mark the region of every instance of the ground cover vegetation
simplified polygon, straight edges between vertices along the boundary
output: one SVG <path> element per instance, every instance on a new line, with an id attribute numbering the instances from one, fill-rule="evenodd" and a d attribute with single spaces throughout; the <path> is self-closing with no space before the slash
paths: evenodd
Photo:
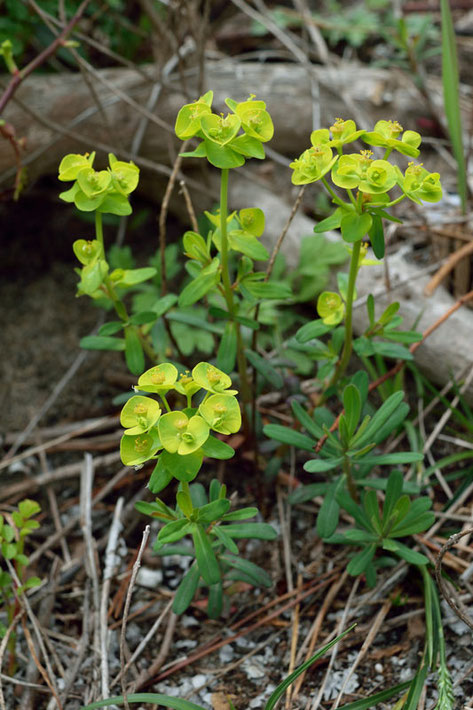
<path id="1" fill-rule="evenodd" d="M 318 504 L 313 523 L 315 537 L 334 550 L 343 550 L 346 576 L 368 589 L 375 589 L 380 575 L 408 566 L 424 600 L 425 630 L 423 651 L 411 677 L 339 707 L 350 709 L 375 707 L 393 700 L 395 708 L 422 708 L 428 682 L 435 678 L 438 710 L 455 707 L 452 676 L 448 666 L 439 593 L 446 594 L 441 566 L 451 538 L 433 561 L 423 536 L 435 523 L 432 477 L 445 467 L 467 459 L 472 454 L 454 454 L 425 468 L 422 441 L 412 422 L 402 375 L 407 365 L 418 391 L 432 386 L 414 367 L 414 353 L 430 333 L 404 328 L 398 301 L 380 309 L 375 293 L 366 298 L 367 326 L 362 334 L 354 334 L 353 311 L 360 269 L 369 269 L 386 255 L 385 225 L 403 223 L 395 207 L 410 202 L 422 209 L 443 199 L 440 175 L 421 157 L 422 135 L 389 117 L 363 127 L 350 118 L 335 118 L 331 126 L 312 130 L 307 148 L 289 164 L 288 179 L 303 192 L 315 182 L 325 191 L 324 218 L 315 222 L 314 235 L 303 243 L 299 269 L 288 273 L 277 245 L 272 254 L 263 243 L 266 213 L 256 204 L 232 212 L 228 194 L 234 172 L 251 160 L 263 161 L 276 129 L 263 97 L 226 98 L 225 105 L 215 107 L 212 89 L 181 107 L 175 119 L 174 133 L 184 144 L 178 159 L 201 159 L 220 172 L 219 203 L 197 215 L 189 206 L 189 228 L 176 245 L 162 242 L 146 266 L 137 267 L 132 248 L 111 246 L 107 233 L 108 217 L 129 217 L 140 176 L 138 165 L 109 153 L 107 166 L 95 151 L 65 154 L 59 165 L 59 182 L 70 183 L 59 198 L 94 220 L 95 232 L 74 240 L 78 297 L 87 297 L 107 315 L 97 333 L 81 339 L 83 349 L 121 353 L 135 384 L 113 401 L 121 407 L 120 457 L 123 464 L 144 477 L 151 500 L 134 500 L 135 511 L 160 524 L 151 549 L 158 556 L 188 560 L 168 608 L 178 617 L 194 606 L 213 620 L 227 619 L 242 589 L 272 588 L 273 581 L 266 567 L 247 558 L 254 540 L 273 545 L 279 535 L 256 505 L 234 508 L 233 486 L 239 471 L 251 471 L 254 478 L 273 483 L 287 465 L 303 481 L 287 495 L 290 507 Z M 26 498 L 0 518 L 3 613 L 1 655 L 9 648 L 9 674 L 17 670 L 17 624 L 28 635 L 25 613 L 31 621 L 27 591 L 42 585 L 41 579 L 29 573 L 23 539 L 38 527 L 39 504 Z M 151 530 L 148 524 L 138 551 L 126 600 L 120 647 L 122 695 L 110 696 L 107 683 L 102 683 L 102 698 L 82 706 L 84 710 L 117 705 L 150 704 L 184 710 L 202 710 L 196 703 L 163 693 L 131 692 L 126 686 L 126 624 L 134 583 Z M 464 209 L 467 199 L 452 31 L 447 3 L 443 3 L 444 72 L 447 97 L 454 100 L 447 113 Z M 313 650 L 272 692 L 264 707 L 271 710 L 285 694 L 289 708 L 291 689 L 303 680 L 306 670 L 351 633 L 354 625 L 339 629 L 314 655 Z M 258 403 L 273 391 L 287 389 L 289 374 L 295 379 L 281 424 L 276 410 L 263 413 Z M 407 22 L 396 25 L 397 48 L 414 61 L 410 35 Z M 471 433 L 471 410 L 458 391 L 462 411 L 446 402 L 459 425 Z M 6 39 L 1 46 L 5 64 L 15 78 L 19 73 L 12 55 L 23 50 Z M 445 478 L 459 496 L 466 490 L 472 475 L 461 470 Z M 351 17 L 351 29 L 341 33 L 347 42 L 357 48 L 366 38 Z M 285 28 L 293 17 L 277 7 L 270 19 Z M 328 286 L 330 266 L 344 266 L 332 284 Z M 339 42 L 340 36 L 330 24 L 325 27 L 330 42 Z M 43 674 L 58 707 L 62 707 L 46 670 Z M 226 461 L 230 475 L 223 484 L 220 465 Z M 339 242 L 328 242 L 323 234 L 336 230 Z M 300 382 L 310 377 L 313 391 L 309 395 Z M 238 698 L 225 700 L 228 708 L 241 707 Z M 418 37 L 431 37 L 425 22 Z M 18 172 L 15 194 L 20 195 L 22 182 Z M 468 615 L 460 609 L 460 617 L 468 624 Z M 100 650 L 108 648 L 106 632 Z"/>

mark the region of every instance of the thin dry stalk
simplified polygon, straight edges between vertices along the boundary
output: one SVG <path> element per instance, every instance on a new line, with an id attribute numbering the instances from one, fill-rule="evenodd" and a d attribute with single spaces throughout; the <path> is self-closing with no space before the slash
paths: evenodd
<path id="1" fill-rule="evenodd" d="M 22 610 L 13 620 L 6 631 L 5 635 L 2 639 L 0 646 L 0 670 L 3 664 L 3 659 L 8 643 L 9 639 L 15 628 L 18 623 L 24 614 L 24 610 Z M 5 700 L 4 698 L 2 681 L 4 677 L 3 674 L 0 674 L 0 710 L 6 710 Z"/>
<path id="2" fill-rule="evenodd" d="M 114 686 L 121 678 L 123 674 L 127 672 L 132 663 L 134 663 L 152 638 L 154 638 L 159 627 L 166 616 L 171 610 L 173 599 L 171 599 L 166 606 L 158 618 L 153 624 L 146 635 L 135 650 L 123 668 L 113 680 L 111 685 Z M 129 619 L 132 617 L 129 614 Z"/>
<path id="3" fill-rule="evenodd" d="M 93 457 L 88 452 L 84 458 L 84 463 L 81 478 L 80 503 L 81 515 L 81 528 L 84 539 L 86 552 L 85 557 L 85 567 L 87 575 L 91 581 L 92 585 L 93 612 L 91 615 L 91 621 L 93 625 L 93 646 L 95 659 L 94 674 L 100 666 L 100 628 L 99 624 L 100 602 L 100 586 L 97 567 L 96 544 L 92 531 L 92 489 L 94 473 Z"/>
<path id="4" fill-rule="evenodd" d="M 86 580 L 84 591 L 84 596 L 82 610 L 83 628 L 81 637 L 77 647 L 77 654 L 75 659 L 68 671 L 64 680 L 64 689 L 61 695 L 62 702 L 66 703 L 67 698 L 81 667 L 87 649 L 89 645 L 89 627 L 90 591 L 90 581 Z M 55 710 L 49 706 L 47 710 Z"/>
<path id="5" fill-rule="evenodd" d="M 180 189 L 179 194 L 183 195 L 185 203 L 189 218 L 193 231 L 199 232 L 199 228 L 196 217 L 195 212 L 189 192 L 187 188 L 186 182 L 184 180 L 180 180 L 179 183 Z"/>
<path id="6" fill-rule="evenodd" d="M 459 541 L 463 537 L 473 533 L 473 526 L 459 533 L 452 535 L 442 547 L 436 559 L 435 568 L 435 575 L 438 586 L 443 596 L 456 615 L 473 631 L 473 620 L 469 615 L 458 595 L 451 584 L 447 589 L 447 585 L 442 575 L 442 561 L 445 553 Z"/>
<path id="7" fill-rule="evenodd" d="M 124 498 L 120 497 L 117 502 L 115 508 L 105 555 L 105 564 L 103 576 L 100 605 L 100 635 L 101 657 L 101 672 L 102 694 L 105 699 L 109 694 L 108 639 L 109 635 L 107 610 L 111 583 L 113 577 L 117 566 L 116 550 L 118 543 L 119 535 L 122 529 L 121 518 L 124 502 Z"/>
<path id="8" fill-rule="evenodd" d="M 156 658 L 148 669 L 142 672 L 136 680 L 134 684 L 137 689 L 141 688 L 144 685 L 158 672 L 164 663 L 167 657 L 174 633 L 177 620 L 177 615 L 171 612 L 158 656 Z"/>
<path id="9" fill-rule="evenodd" d="M 324 599 L 321 607 L 317 615 L 307 636 L 309 644 L 304 661 L 305 663 L 313 654 L 324 619 L 338 593 L 346 581 L 348 574 L 345 569 L 342 575 L 335 580 Z M 299 676 L 294 685 L 293 700 L 296 700 L 306 675 L 306 671 Z M 296 659 L 297 663 L 300 663 L 304 647 L 302 646 Z"/>
<path id="10" fill-rule="evenodd" d="M 126 692 L 125 674 L 123 671 L 126 661 L 125 649 L 126 639 L 126 627 L 135 581 L 141 564 L 141 560 L 147 544 L 150 533 L 150 527 L 148 524 L 144 530 L 142 540 L 137 558 L 134 564 L 124 608 L 123 621 L 120 638 L 120 661 L 122 672 L 121 681 L 121 685 L 125 709 L 130 710 Z"/>
<path id="11" fill-rule="evenodd" d="M 300 603 L 298 603 L 293 610 L 292 619 L 291 645 L 290 650 L 290 660 L 287 674 L 290 675 L 295 670 L 296 660 L 297 646 L 299 634 Z M 290 710 L 293 690 L 294 686 L 290 685 L 286 693 L 286 710 Z M 302 575 L 298 576 L 297 588 L 300 593 L 302 586 Z"/>
<path id="12" fill-rule="evenodd" d="M 426 286 L 423 293 L 427 296 L 431 296 L 444 279 L 455 267 L 459 262 L 468 256 L 473 253 L 473 240 L 460 248 L 449 256 L 447 260 L 435 274 Z"/>
<path id="13" fill-rule="evenodd" d="M 353 664 L 345 676 L 343 683 L 338 696 L 332 707 L 332 710 L 336 710 L 345 691 L 345 689 L 349 681 L 359 664 L 363 659 L 372 643 L 387 615 L 392 606 L 391 600 L 387 599 L 379 611 L 374 621 L 370 627 L 365 640 Z"/>

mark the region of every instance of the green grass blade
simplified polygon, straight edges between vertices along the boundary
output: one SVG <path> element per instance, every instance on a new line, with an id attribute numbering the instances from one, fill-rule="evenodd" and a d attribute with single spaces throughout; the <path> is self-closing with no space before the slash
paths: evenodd
<path id="1" fill-rule="evenodd" d="M 339 710 L 366 710 L 377 707 L 378 703 L 384 702 L 405 690 L 410 686 L 411 681 L 406 681 L 391 688 L 385 689 L 364 699 L 361 699 L 344 705 L 339 707 Z"/>
<path id="2" fill-rule="evenodd" d="M 459 79 L 458 63 L 455 36 L 449 1 L 441 0 L 442 36 L 442 78 L 443 84 L 444 106 L 454 156 L 457 163 L 457 173 L 458 189 L 462 206 L 462 212 L 466 213 L 467 187 L 461 116 L 460 110 Z"/>
<path id="3" fill-rule="evenodd" d="M 274 691 L 266 703 L 264 710 L 273 710 L 278 701 L 287 689 L 296 679 L 300 675 L 331 648 L 352 630 L 356 625 L 355 623 L 329 643 L 322 647 L 318 652 L 286 678 Z"/>
<path id="4" fill-rule="evenodd" d="M 129 703 L 147 703 L 156 704 L 174 710 L 205 710 L 200 706 L 188 701 L 155 693 L 139 693 L 127 695 L 127 699 Z M 116 696 L 104 700 L 98 701 L 83 707 L 79 710 L 94 710 L 101 708 L 108 707 L 112 705 L 124 705 L 124 700 L 123 696 Z"/>

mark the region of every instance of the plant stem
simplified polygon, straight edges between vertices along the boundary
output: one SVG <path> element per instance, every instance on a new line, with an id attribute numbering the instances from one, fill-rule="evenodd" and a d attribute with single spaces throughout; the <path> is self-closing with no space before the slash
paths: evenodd
<path id="1" fill-rule="evenodd" d="M 353 302 L 356 279 L 358 271 L 358 266 L 361 244 L 361 240 L 354 242 L 351 258 L 346 303 L 345 328 L 345 336 L 344 345 L 341 357 L 338 363 L 330 384 L 332 386 L 342 377 L 348 365 L 352 350 L 352 342 L 353 338 L 352 325 L 352 318 Z"/>
<path id="2" fill-rule="evenodd" d="M 228 185 L 229 169 L 222 169 L 221 174 L 220 207 L 220 220 L 221 246 L 220 250 L 222 281 L 224 291 L 224 295 L 228 311 L 231 317 L 235 328 L 237 343 L 237 361 L 242 397 L 244 405 L 250 403 L 250 390 L 247 377 L 247 365 L 243 345 L 239 323 L 234 320 L 235 310 L 235 306 L 229 270 L 228 255 L 227 221 L 228 211 Z"/>
<path id="3" fill-rule="evenodd" d="M 105 259 L 105 252 L 104 243 L 103 230 L 102 213 L 95 211 L 95 228 L 97 241 L 99 242 L 101 250 L 101 258 Z"/>

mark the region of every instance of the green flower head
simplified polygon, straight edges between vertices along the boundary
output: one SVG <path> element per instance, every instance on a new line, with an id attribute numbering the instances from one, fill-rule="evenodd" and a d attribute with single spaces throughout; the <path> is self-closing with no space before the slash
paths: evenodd
<path id="1" fill-rule="evenodd" d="M 429 173 L 421 164 L 417 165 L 411 162 L 405 172 L 404 177 L 399 169 L 397 171 L 399 185 L 405 194 L 416 203 L 421 204 L 421 200 L 431 202 L 438 202 L 442 197 L 442 190 L 439 173 Z"/>
<path id="2" fill-rule="evenodd" d="M 155 455 L 159 448 L 163 448 L 162 447 L 157 430 L 152 428 L 149 432 L 136 435 L 123 435 L 120 445 L 120 454 L 122 462 L 126 466 L 139 466 L 147 461 Z"/>
<path id="3" fill-rule="evenodd" d="M 62 160 L 59 167 L 59 174 L 58 179 L 61 181 L 72 181 L 77 179 L 79 171 L 91 168 L 95 157 L 95 152 L 89 154 L 87 153 L 83 154 L 67 154 Z"/>
<path id="4" fill-rule="evenodd" d="M 328 144 L 322 142 L 304 151 L 299 158 L 292 162 L 290 166 L 294 171 L 291 179 L 293 184 L 299 185 L 312 183 L 320 179 L 331 169 L 338 159 L 338 156 L 333 157 L 332 151 Z"/>
<path id="5" fill-rule="evenodd" d="M 376 124 L 373 132 L 366 132 L 361 136 L 363 141 L 373 146 L 380 146 L 389 149 L 394 149 L 404 155 L 415 157 L 419 155 L 418 147 L 421 142 L 421 138 L 420 134 L 414 131 L 408 130 L 403 133 L 399 141 L 399 137 L 403 130 L 402 126 L 396 121 L 379 120 Z"/>
<path id="6" fill-rule="evenodd" d="M 195 102 L 183 106 L 180 110 L 176 119 L 175 128 L 176 135 L 182 140 L 194 137 L 201 131 L 201 119 L 205 116 L 211 114 L 211 107 L 213 96 L 213 92 L 209 91 Z"/>
<path id="7" fill-rule="evenodd" d="M 153 393 L 166 394 L 166 392 L 173 388 L 178 376 L 178 372 L 176 367 L 170 363 L 164 363 L 151 368 L 141 375 L 138 380 L 138 385 L 133 388 L 137 391 L 143 391 Z"/>
<path id="8" fill-rule="evenodd" d="M 160 439 L 165 450 L 172 454 L 177 453 L 181 455 L 185 455 L 190 454 L 198 450 L 207 440 L 209 436 L 209 426 L 203 418 L 197 415 L 194 416 L 189 419 L 184 412 L 178 411 L 163 414 L 158 421 L 158 430 Z"/>
<path id="9" fill-rule="evenodd" d="M 223 434 L 230 434 L 238 432 L 241 426 L 241 411 L 237 399 L 231 395 L 222 394 L 220 395 L 213 395 L 207 398 L 199 407 L 199 412 L 209 425 L 211 429 Z"/>
<path id="10" fill-rule="evenodd" d="M 380 194 L 389 191 L 396 183 L 396 173 L 393 166 L 387 160 L 372 160 L 372 151 L 363 151 L 359 154 L 351 154 L 341 156 L 336 166 L 332 171 L 332 180 L 335 185 L 347 189 L 351 189 L 358 188 L 361 192 L 371 194 Z"/>
<path id="11" fill-rule="evenodd" d="M 223 146 L 232 141 L 237 135 L 240 129 L 241 123 L 239 117 L 235 114 L 227 114 L 226 118 L 222 115 L 218 116 L 215 114 L 210 113 L 203 116 L 201 120 L 201 129 L 205 137 L 212 142 L 217 144 Z"/>
<path id="12" fill-rule="evenodd" d="M 188 370 L 184 372 L 186 373 L 181 373 L 177 381 L 174 386 L 174 389 L 181 394 L 187 397 L 191 396 L 197 392 L 202 387 L 196 383 L 190 375 Z"/>
<path id="13" fill-rule="evenodd" d="M 158 420 L 161 413 L 161 409 L 158 403 L 153 399 L 143 396 L 138 395 L 130 398 L 126 403 L 121 411 L 120 420 L 121 425 L 125 428 L 125 435 L 134 435 L 147 432 Z"/>
<path id="14" fill-rule="evenodd" d="M 357 140 L 365 131 L 363 130 L 357 130 L 354 120 L 344 120 L 340 118 L 336 118 L 334 124 L 328 129 L 319 129 L 312 132 L 310 138 L 311 142 L 313 146 L 324 145 L 337 149 L 343 145 Z"/>
<path id="15" fill-rule="evenodd" d="M 317 310 L 325 325 L 337 325 L 342 321 L 345 313 L 345 305 L 341 297 L 338 293 L 325 291 L 319 295 L 317 303 Z"/>
<path id="16" fill-rule="evenodd" d="M 215 394 L 220 394 L 224 393 L 228 395 L 232 395 L 237 394 L 237 391 L 227 389 L 232 386 L 231 378 L 225 373 L 207 362 L 201 362 L 192 369 L 192 376 L 195 382 L 202 388 Z"/>
<path id="17" fill-rule="evenodd" d="M 126 196 L 136 189 L 139 181 L 139 168 L 132 162 L 126 162 L 117 160 L 113 154 L 109 154 L 109 158 L 111 181 L 114 189 L 119 193 Z"/>
<path id="18" fill-rule="evenodd" d="M 101 195 L 107 191 L 111 183 L 111 175 L 107 170 L 99 171 L 95 171 L 92 167 L 82 169 L 78 172 L 77 179 L 78 184 L 83 193 L 88 197 L 91 198 Z"/>
<path id="19" fill-rule="evenodd" d="M 80 238 L 73 243 L 73 251 L 79 261 L 84 265 L 95 263 L 101 254 L 101 244 L 96 240 L 88 241 Z"/>

